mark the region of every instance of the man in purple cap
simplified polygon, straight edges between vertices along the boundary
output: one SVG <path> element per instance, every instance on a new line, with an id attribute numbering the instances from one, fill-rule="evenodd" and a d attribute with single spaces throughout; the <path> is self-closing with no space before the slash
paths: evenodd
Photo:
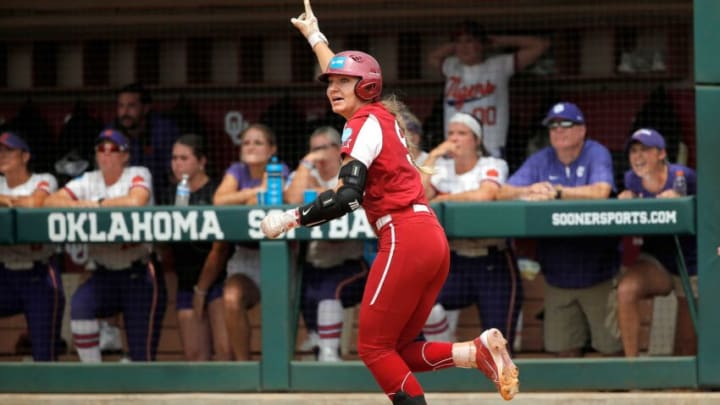
<path id="1" fill-rule="evenodd" d="M 607 303 L 619 265 L 619 239 L 615 237 L 593 237 L 589 238 L 543 238 L 538 240 L 538 258 L 546 280 L 544 322 L 544 341 L 546 350 L 562 357 L 579 357 L 589 340 L 596 351 L 608 355 L 619 353 L 622 349 L 620 341 L 604 323 L 610 312 Z M 519 199 L 533 201 L 607 199 L 615 188 L 611 156 L 607 148 L 595 141 L 586 138 L 587 130 L 583 113 L 574 103 L 560 102 L 551 107 L 543 121 L 549 132 L 551 145 L 531 155 L 501 188 L 499 199 Z"/>
<path id="2" fill-rule="evenodd" d="M 105 318 L 122 312 L 131 361 L 151 361 L 155 358 L 166 301 L 166 293 L 163 275 L 150 256 L 151 245 L 142 243 L 95 243 L 89 245 L 87 270 L 93 270 L 90 277 L 80 286 L 72 297 L 71 310 L 71 328 L 80 359 L 84 362 L 101 362 L 99 318 Z M 139 207 L 153 204 L 152 177 L 147 167 L 129 166 L 130 156 L 128 138 L 116 129 L 104 129 L 96 140 L 95 156 L 99 170 L 86 172 L 46 199 L 45 205 L 51 207 Z"/>
<path id="3" fill-rule="evenodd" d="M 61 323 L 65 300 L 59 269 L 51 260 L 55 247 L 49 244 L 0 245 L 0 318 L 23 313 L 27 322 L 32 348 L 32 356 L 35 361 L 52 361 L 57 359 L 60 337 Z M 46 173 L 32 173 L 27 166 L 31 157 L 30 150 L 25 140 L 14 132 L 1 132 L 0 139 L 0 207 L 20 207 L 27 208 L 40 207 L 49 194 L 57 190 L 57 182 L 53 175 Z"/>
<path id="4" fill-rule="evenodd" d="M 695 355 L 697 350 L 697 340 L 689 314 L 687 298 L 680 279 L 676 258 L 674 237 L 664 235 L 644 236 L 640 254 L 632 264 L 626 266 L 618 286 L 618 321 L 626 357 L 637 357 L 639 353 L 640 315 L 640 301 L 658 296 L 665 296 L 674 290 L 678 300 L 679 308 L 677 315 L 675 342 L 675 355 Z M 631 169 L 625 173 L 625 190 L 618 195 L 620 199 L 643 198 L 673 198 L 681 196 L 673 187 L 679 175 L 686 178 L 686 193 L 693 196 L 696 192 L 696 172 L 685 166 L 667 162 L 666 144 L 663 136 L 654 129 L 643 128 L 635 131 L 628 141 L 626 148 Z M 680 237 L 683 254 L 694 295 L 697 296 L 697 247 L 695 238 L 691 236 Z"/>

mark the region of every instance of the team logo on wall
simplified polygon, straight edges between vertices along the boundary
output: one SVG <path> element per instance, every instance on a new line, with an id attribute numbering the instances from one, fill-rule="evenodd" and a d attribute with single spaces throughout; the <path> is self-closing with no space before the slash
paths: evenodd
<path id="1" fill-rule="evenodd" d="M 225 131 L 230 137 L 234 144 L 240 145 L 240 135 L 242 132 L 248 125 L 247 121 L 245 121 L 242 114 L 238 111 L 228 111 L 225 116 Z"/>

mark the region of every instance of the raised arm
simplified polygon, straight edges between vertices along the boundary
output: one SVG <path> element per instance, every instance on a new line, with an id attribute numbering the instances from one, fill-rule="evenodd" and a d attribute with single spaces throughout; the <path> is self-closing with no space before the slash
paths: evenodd
<path id="1" fill-rule="evenodd" d="M 456 46 L 454 42 L 449 42 L 439 46 L 430 52 L 428 56 L 428 63 L 439 72 L 443 71 L 442 70 L 442 65 L 444 60 L 455 53 Z"/>
<path id="2" fill-rule="evenodd" d="M 521 70 L 535 62 L 548 48 L 550 44 L 549 40 L 543 38 L 531 36 L 491 36 L 490 40 L 493 46 L 500 47 L 512 47 L 517 48 L 516 55 L 516 66 L 517 70 Z"/>
<path id="3" fill-rule="evenodd" d="M 321 72 L 325 72 L 330 61 L 335 54 L 329 47 L 327 38 L 322 33 L 319 29 L 318 20 L 312 10 L 309 0 L 304 0 L 305 11 L 296 18 L 292 18 L 291 22 L 295 27 L 308 41 L 315 54 L 321 70 Z"/>

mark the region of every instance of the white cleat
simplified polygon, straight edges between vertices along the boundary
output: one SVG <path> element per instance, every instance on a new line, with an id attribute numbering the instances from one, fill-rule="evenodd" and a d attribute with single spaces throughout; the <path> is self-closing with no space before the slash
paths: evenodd
<path id="1" fill-rule="evenodd" d="M 507 349 L 507 341 L 499 330 L 493 328 L 482 333 L 480 337 L 476 338 L 473 342 L 476 348 L 476 362 L 477 368 L 487 376 L 496 386 L 503 399 L 510 400 L 519 392 L 519 371 L 511 359 Z"/>

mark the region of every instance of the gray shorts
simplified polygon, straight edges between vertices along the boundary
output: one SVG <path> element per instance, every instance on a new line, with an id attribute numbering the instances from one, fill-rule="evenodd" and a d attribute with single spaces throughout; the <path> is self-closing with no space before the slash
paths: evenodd
<path id="1" fill-rule="evenodd" d="M 613 307 L 609 302 L 610 294 L 613 289 L 613 279 L 586 288 L 574 289 L 557 288 L 546 283 L 545 290 L 544 341 L 546 351 L 555 353 L 583 348 L 590 339 L 593 348 L 602 354 L 611 354 L 621 352 L 623 348 L 620 339 L 614 336 L 606 325 L 605 321 Z"/>

